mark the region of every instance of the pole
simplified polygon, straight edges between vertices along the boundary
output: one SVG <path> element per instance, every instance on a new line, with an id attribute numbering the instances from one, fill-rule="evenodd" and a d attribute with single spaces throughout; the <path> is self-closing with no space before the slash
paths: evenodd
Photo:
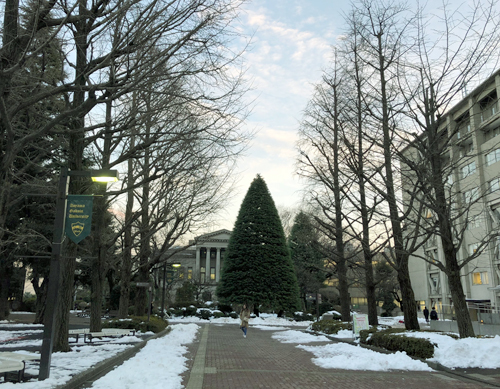
<path id="1" fill-rule="evenodd" d="M 166 287 L 165 282 L 166 284 L 166 263 L 164 263 L 163 268 L 163 281 L 162 290 L 161 311 L 161 317 L 164 318 L 165 314 L 165 310 L 164 312 L 165 306 L 165 291 Z"/>
<path id="2" fill-rule="evenodd" d="M 54 232 L 51 257 L 46 309 L 44 320 L 44 327 L 39 374 L 39 380 L 44 380 L 49 378 L 51 357 L 53 346 L 57 309 L 60 272 L 60 262 L 65 225 L 66 201 L 68 190 L 69 177 L 67 168 L 62 168 L 60 174 L 54 226 Z"/>
<path id="3" fill-rule="evenodd" d="M 150 285 L 148 288 L 149 296 L 148 303 L 149 301 L 148 308 L 148 318 L 147 320 L 149 323 L 150 319 L 151 312 L 152 298 L 152 288 Z"/>

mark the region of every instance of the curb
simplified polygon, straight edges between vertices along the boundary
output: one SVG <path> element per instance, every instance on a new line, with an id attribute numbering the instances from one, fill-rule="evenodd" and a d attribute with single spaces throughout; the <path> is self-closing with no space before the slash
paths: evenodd
<path id="1" fill-rule="evenodd" d="M 168 327 L 160 333 L 154 335 L 130 348 L 110 358 L 100 362 L 86 371 L 76 375 L 64 384 L 56 387 L 53 389 L 78 389 L 84 387 L 101 376 L 104 375 L 127 360 L 134 356 L 146 345 L 148 341 L 164 336 L 170 332 L 170 328 Z"/>
<path id="2" fill-rule="evenodd" d="M 441 371 L 448 374 L 460 377 L 467 380 L 480 383 L 494 387 L 499 387 L 500 389 L 500 384 L 495 383 L 476 377 L 472 377 L 464 373 L 458 372 L 442 365 L 436 362 L 427 361 L 423 359 L 415 357 L 409 356 L 411 359 L 418 360 L 426 364 L 431 368 L 437 371 Z M 341 338 L 337 338 L 330 335 L 308 330 L 305 330 L 305 332 L 315 335 L 320 335 L 324 336 L 333 341 L 341 343 L 346 343 L 355 346 L 360 346 L 367 349 L 381 353 L 386 354 L 392 354 L 396 353 L 385 349 L 356 342 Z"/>

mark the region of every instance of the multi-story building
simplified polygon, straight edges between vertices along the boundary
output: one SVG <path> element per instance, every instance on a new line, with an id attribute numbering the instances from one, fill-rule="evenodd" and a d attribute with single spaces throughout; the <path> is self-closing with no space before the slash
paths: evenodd
<path id="1" fill-rule="evenodd" d="M 455 200 L 451 208 L 457 218 L 452 219 L 458 232 L 463 227 L 463 239 L 459 248 L 459 259 L 463 260 L 480 248 L 481 254 L 462 269 L 462 282 L 469 306 L 488 311 L 500 311 L 500 126 L 500 119 L 498 97 L 500 93 L 500 69 L 447 112 L 441 129 L 444 139 L 452 139 L 446 150 L 444 158 L 450 166 L 451 173 L 448 180 L 450 190 Z M 415 296 L 422 308 L 434 306 L 444 317 L 453 315 L 452 302 L 446 277 L 431 261 L 444 261 L 441 240 L 437 235 L 431 237 L 425 244 L 410 260 L 410 273 Z M 423 218 L 433 218 L 432 212 L 424 210 Z M 492 237 L 487 245 L 480 245 L 485 241 L 485 237 Z M 408 149 L 411 154 L 411 145 Z"/>

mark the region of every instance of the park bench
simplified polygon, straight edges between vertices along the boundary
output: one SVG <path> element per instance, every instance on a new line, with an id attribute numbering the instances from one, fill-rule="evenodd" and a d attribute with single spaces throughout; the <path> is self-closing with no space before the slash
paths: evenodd
<path id="1" fill-rule="evenodd" d="M 4 382 L 9 380 L 9 373 L 15 373 L 15 378 L 10 380 L 14 380 L 20 382 L 25 379 L 25 361 L 35 361 L 40 359 L 40 356 L 29 355 L 20 353 L 12 352 L 0 352 L 0 374 L 3 374 L 4 378 Z"/>
<path id="2" fill-rule="evenodd" d="M 92 343 L 92 338 L 115 337 L 121 337 L 129 335 L 135 335 L 135 329 L 121 329 L 109 328 L 105 328 L 98 332 L 92 332 L 88 329 L 69 330 L 69 335 L 77 337 L 75 342 L 78 342 L 79 336 L 83 335 L 85 343 Z"/>

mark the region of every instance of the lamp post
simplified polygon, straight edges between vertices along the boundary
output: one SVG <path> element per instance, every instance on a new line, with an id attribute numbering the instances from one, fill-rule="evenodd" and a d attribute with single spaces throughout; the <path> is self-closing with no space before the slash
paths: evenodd
<path id="1" fill-rule="evenodd" d="M 57 196 L 54 228 L 54 232 L 50 265 L 46 308 L 44 320 L 44 327 L 39 374 L 39 380 L 43 380 L 49 377 L 50 373 L 50 365 L 53 346 L 57 308 L 60 273 L 60 261 L 64 237 L 69 178 L 73 176 L 86 177 L 91 177 L 93 181 L 100 182 L 112 182 L 118 180 L 118 174 L 117 170 L 100 170 L 78 171 L 71 171 L 67 168 L 63 167 L 60 173 Z"/>
<path id="2" fill-rule="evenodd" d="M 163 266 L 163 276 L 162 293 L 161 312 L 161 317 L 164 318 L 165 312 L 164 313 L 165 305 L 165 298 L 166 280 L 166 270 L 167 266 L 174 268 L 178 268 L 182 265 L 180 263 L 176 263 L 170 264 L 164 263 Z"/>

